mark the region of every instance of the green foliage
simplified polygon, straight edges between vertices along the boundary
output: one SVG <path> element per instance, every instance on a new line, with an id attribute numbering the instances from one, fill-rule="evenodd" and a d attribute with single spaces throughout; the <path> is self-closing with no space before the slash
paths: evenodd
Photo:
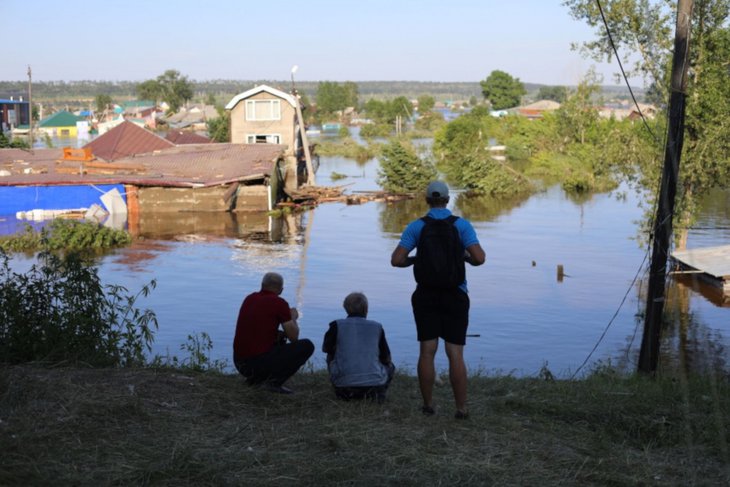
<path id="1" fill-rule="evenodd" d="M 161 100 L 165 102 L 169 105 L 169 112 L 173 113 L 178 111 L 181 106 L 193 97 L 192 85 L 188 80 L 187 76 L 182 76 L 179 71 L 170 69 L 166 71 L 154 80 L 148 80 L 143 82 L 137 86 L 137 94 L 140 99 L 149 99 L 156 102 Z"/>
<path id="2" fill-rule="evenodd" d="M 96 268 L 77 253 L 70 253 L 61 258 L 47 250 L 38 255 L 38 260 L 25 275 L 11 272 L 6 253 L 0 251 L 0 363 L 43 362 L 49 363 L 70 362 L 82 362 L 95 366 L 139 366 L 145 362 L 145 351 L 149 351 L 157 321 L 155 314 L 149 310 L 142 311 L 134 306 L 139 296 L 147 296 L 156 285 L 154 280 L 135 295 L 129 295 L 124 287 L 113 285 L 102 285 Z"/>
<path id="3" fill-rule="evenodd" d="M 413 114 L 413 107 L 409 100 L 404 96 L 400 96 L 388 101 L 384 101 L 373 99 L 368 100 L 363 107 L 366 115 L 378 124 L 392 125 L 398 116 L 410 119 Z"/>
<path id="4" fill-rule="evenodd" d="M 358 87 L 356 83 L 347 81 L 342 85 L 335 82 L 325 81 L 318 84 L 316 96 L 317 106 L 317 111 L 323 115 L 330 115 L 343 110 L 348 107 L 358 107 Z"/>
<path id="5" fill-rule="evenodd" d="M 1 130 L 0 133 L 0 148 L 17 148 L 26 149 L 30 147 L 28 143 L 24 140 L 20 139 L 15 139 L 9 140 Z"/>
<path id="6" fill-rule="evenodd" d="M 317 149 L 317 154 L 324 156 L 341 156 L 361 162 L 368 160 L 376 156 L 377 149 L 373 145 L 364 146 L 359 144 L 350 138 L 346 138 L 338 142 L 332 142 L 328 141 L 318 144 Z"/>
<path id="7" fill-rule="evenodd" d="M 95 103 L 97 112 L 101 113 L 110 108 L 113 103 L 111 96 L 107 94 L 97 94 L 95 97 Z"/>
<path id="8" fill-rule="evenodd" d="M 393 127 L 389 124 L 383 123 L 377 123 L 373 124 L 368 124 L 361 127 L 360 132 L 360 136 L 364 138 L 386 137 L 390 136 L 393 131 Z"/>
<path id="9" fill-rule="evenodd" d="M 419 114 L 424 115 L 429 112 L 434 108 L 435 104 L 435 99 L 430 95 L 422 95 L 418 97 L 418 108 Z"/>
<path id="10" fill-rule="evenodd" d="M 480 82 L 484 98 L 490 102 L 494 110 L 499 110 L 514 107 L 520 104 L 521 98 L 526 92 L 524 85 L 520 82 L 519 78 L 514 78 L 506 72 L 496 70 L 491 72 L 488 77 Z"/>
<path id="11" fill-rule="evenodd" d="M 223 373 L 228 366 L 227 360 L 211 360 L 210 353 L 214 347 L 210 335 L 206 332 L 188 334 L 186 342 L 180 345 L 179 349 L 186 354 L 182 359 L 175 355 L 159 356 L 155 356 L 150 365 L 152 368 L 164 368 L 166 367 L 188 371 L 201 372 L 214 372 Z"/>
<path id="12" fill-rule="evenodd" d="M 336 181 L 347 178 L 347 175 L 333 171 L 330 175 L 330 179 L 333 181 Z"/>
<path id="13" fill-rule="evenodd" d="M 350 132 L 348 126 L 344 125 L 341 125 L 338 131 L 338 137 L 343 138 L 350 137 Z"/>
<path id="14" fill-rule="evenodd" d="M 724 187 L 730 178 L 730 150 L 728 116 L 730 112 L 730 74 L 727 63 L 730 56 L 730 0 L 708 0 L 693 3 L 689 56 L 687 63 L 691 68 L 687 90 L 686 113 L 684 124 L 684 148 L 680 168 L 680 180 L 675 220 L 677 227 L 683 227 L 689 223 L 697 200 L 714 187 Z M 613 41 L 624 57 L 624 65 L 629 67 L 628 76 L 642 76 L 649 84 L 652 99 L 663 105 L 669 98 L 669 81 L 673 51 L 676 10 L 675 3 L 656 0 L 623 0 L 605 2 L 603 10 L 611 29 Z M 569 7 L 572 15 L 596 29 L 595 40 L 584 43 L 582 49 L 584 53 L 599 61 L 610 60 L 614 54 L 607 39 L 600 13 L 592 0 L 567 0 L 563 3 Z M 642 165 L 639 177 L 651 192 L 657 187 L 658 174 L 655 166 Z"/>
<path id="15" fill-rule="evenodd" d="M 419 117 L 415 123 L 415 128 L 419 130 L 431 132 L 436 130 L 443 126 L 446 122 L 442 113 L 430 111 L 425 113 L 421 113 Z"/>
<path id="16" fill-rule="evenodd" d="M 564 102 L 568 96 L 568 89 L 564 86 L 543 86 L 538 90 L 537 97 L 538 100 L 551 100 L 560 103 Z"/>
<path id="17" fill-rule="evenodd" d="M 433 164 L 420 158 L 413 147 L 394 138 L 383 148 L 380 158 L 380 169 L 378 173 L 378 182 L 386 191 L 396 193 L 407 193 L 420 191 L 426 188 L 430 181 L 436 179 L 437 173 Z"/>
<path id="18" fill-rule="evenodd" d="M 225 143 L 230 142 L 230 112 L 226 112 L 217 118 L 207 120 L 206 124 L 208 133 L 211 139 L 217 142 Z"/>
<path id="19" fill-rule="evenodd" d="M 38 232 L 37 232 L 27 223 L 22 233 L 10 236 L 0 237 L 0 249 L 6 252 L 20 252 L 41 249 L 53 251 L 62 250 L 78 251 L 83 250 L 96 250 L 127 245 L 131 242 L 131 236 L 125 231 L 108 228 L 95 223 L 61 219 L 54 219 Z"/>
<path id="20" fill-rule="evenodd" d="M 558 131 L 562 137 L 573 142 L 582 144 L 586 142 L 587 133 L 592 132 L 595 136 L 595 129 L 598 122 L 598 109 L 594 104 L 593 99 L 600 91 L 599 81 L 591 71 L 586 78 L 579 83 L 575 92 L 570 95 L 557 111 Z M 599 141 L 593 140 L 594 144 Z"/>

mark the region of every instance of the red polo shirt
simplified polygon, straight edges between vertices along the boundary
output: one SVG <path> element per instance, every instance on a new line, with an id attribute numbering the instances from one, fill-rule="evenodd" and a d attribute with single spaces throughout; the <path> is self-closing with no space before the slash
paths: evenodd
<path id="1" fill-rule="evenodd" d="M 267 290 L 262 290 L 251 294 L 244 299 L 239 312 L 233 346 L 234 352 L 234 357 L 243 358 L 250 358 L 265 353 L 272 348 L 276 340 L 278 325 L 291 320 L 291 311 L 287 302 L 275 293 Z"/>

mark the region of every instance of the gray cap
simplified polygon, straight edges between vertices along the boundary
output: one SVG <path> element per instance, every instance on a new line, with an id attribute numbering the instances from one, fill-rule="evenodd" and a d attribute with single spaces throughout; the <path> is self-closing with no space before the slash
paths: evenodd
<path id="1" fill-rule="evenodd" d="M 432 181 L 428 186 L 426 192 L 426 198 L 449 198 L 449 193 L 448 186 L 444 182 L 440 181 Z"/>

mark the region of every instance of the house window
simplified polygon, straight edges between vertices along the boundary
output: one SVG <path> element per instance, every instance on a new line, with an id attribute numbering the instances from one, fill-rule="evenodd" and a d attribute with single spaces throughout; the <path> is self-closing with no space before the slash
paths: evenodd
<path id="1" fill-rule="evenodd" d="M 61 129 L 60 131 L 60 135 L 63 136 L 70 136 L 70 130 L 68 129 Z"/>
<path id="2" fill-rule="evenodd" d="M 261 143 L 276 144 L 280 144 L 280 135 L 272 134 L 247 134 L 247 144 L 257 144 Z"/>
<path id="3" fill-rule="evenodd" d="M 280 100 L 276 99 L 272 99 L 268 100 L 246 100 L 246 120 L 251 121 L 280 120 L 281 116 Z"/>

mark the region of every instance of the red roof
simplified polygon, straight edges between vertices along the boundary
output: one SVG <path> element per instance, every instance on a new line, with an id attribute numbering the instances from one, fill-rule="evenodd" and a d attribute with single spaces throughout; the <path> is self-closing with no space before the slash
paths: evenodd
<path id="1" fill-rule="evenodd" d="M 95 139 L 83 148 L 90 148 L 93 154 L 98 158 L 107 161 L 112 161 L 141 154 L 149 153 L 160 150 L 172 147 L 173 143 L 160 137 L 149 131 L 140 127 L 130 121 L 125 121 L 121 124 Z"/>
<path id="2" fill-rule="evenodd" d="M 211 143 L 212 141 L 207 137 L 197 134 L 193 132 L 176 130 L 172 130 L 166 134 L 165 139 L 177 145 L 192 144 Z"/>
<path id="3" fill-rule="evenodd" d="M 73 172 L 84 165 L 80 161 L 61 161 L 62 149 L 37 149 L 30 151 L 15 149 L 0 149 L 0 167 L 6 168 L 12 175 L 0 178 L 0 186 L 91 184 L 131 184 L 141 186 L 163 186 L 186 187 L 214 186 L 237 181 L 260 181 L 274 174 L 276 162 L 284 157 L 286 146 L 270 144 L 241 144 L 222 143 L 218 144 L 191 144 L 171 147 L 167 149 L 116 161 L 112 170 L 101 174 L 92 171 L 83 175 Z"/>

